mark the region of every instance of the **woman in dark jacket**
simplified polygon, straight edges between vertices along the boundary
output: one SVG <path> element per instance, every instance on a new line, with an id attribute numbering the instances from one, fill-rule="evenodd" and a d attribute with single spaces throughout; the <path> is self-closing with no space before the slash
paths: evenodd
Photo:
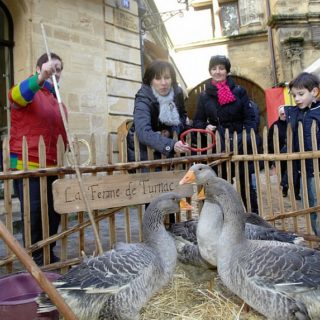
<path id="1" fill-rule="evenodd" d="M 256 121 L 255 112 L 250 103 L 250 101 L 245 89 L 235 83 L 229 74 L 231 67 L 229 59 L 224 56 L 218 55 L 211 57 L 209 64 L 209 71 L 212 78 L 205 83 L 205 90 L 200 94 L 193 122 L 194 127 L 214 131 L 218 129 L 223 138 L 225 129 L 229 129 L 229 132 L 232 136 L 235 130 L 238 134 L 240 139 L 244 128 L 250 134 L 251 128 L 256 129 Z"/>
<path id="2" fill-rule="evenodd" d="M 186 114 L 184 104 L 184 99 L 182 89 L 178 86 L 174 69 L 169 61 L 155 60 L 150 65 L 145 72 L 141 89 L 136 93 L 134 108 L 134 121 L 128 135 L 128 161 L 135 161 L 133 137 L 134 132 L 136 132 L 140 145 L 140 159 L 135 160 L 147 160 L 147 145 L 155 150 L 155 158 L 161 158 L 161 154 L 171 158 L 175 152 L 185 152 L 189 150 L 188 145 L 174 139 L 173 134 L 175 131 L 179 135 L 186 129 Z"/>
<path id="3" fill-rule="evenodd" d="M 255 111 L 251 104 L 246 91 L 243 87 L 236 85 L 230 75 L 231 64 L 228 58 L 222 55 L 211 56 L 209 64 L 209 72 L 212 78 L 205 83 L 205 90 L 200 95 L 198 100 L 197 107 L 193 121 L 194 127 L 219 132 L 221 137 L 222 147 L 224 151 L 224 135 L 227 128 L 230 134 L 231 146 L 233 145 L 232 141 L 234 132 L 238 133 L 238 149 L 239 153 L 243 153 L 242 140 L 242 133 L 244 129 L 248 132 L 247 139 L 248 152 L 251 152 L 251 145 L 250 132 L 251 128 L 256 130 L 256 120 Z M 250 183 L 250 191 L 251 209 L 254 213 L 258 211 L 255 191 Z M 240 166 L 240 182 L 242 198 L 246 205 L 245 187 L 244 170 Z"/>

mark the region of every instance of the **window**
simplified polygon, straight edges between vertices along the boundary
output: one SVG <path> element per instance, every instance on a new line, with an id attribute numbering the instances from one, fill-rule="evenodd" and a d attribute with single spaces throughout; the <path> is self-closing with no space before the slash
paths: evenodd
<path id="1" fill-rule="evenodd" d="M 261 4 L 257 3 L 259 2 L 255 0 L 239 0 L 240 14 L 240 18 L 241 26 L 245 26 L 251 24 L 260 23 L 263 8 Z"/>
<path id="2" fill-rule="evenodd" d="M 224 36 L 237 35 L 239 32 L 239 23 L 238 6 L 237 2 L 228 2 L 230 3 L 222 4 L 220 6 L 220 15 L 222 31 L 222 35 Z"/>
<path id="3" fill-rule="evenodd" d="M 12 57 L 13 59 L 13 25 L 11 16 L 8 10 L 0 0 L 0 71 L 1 69 L 0 78 L 0 138 L 0 142 L 2 146 L 2 137 L 7 135 L 8 131 L 9 115 L 9 110 L 7 97 L 8 91 L 11 86 L 13 82 Z M 0 153 L 1 151 L 1 145 L 0 147 Z"/>

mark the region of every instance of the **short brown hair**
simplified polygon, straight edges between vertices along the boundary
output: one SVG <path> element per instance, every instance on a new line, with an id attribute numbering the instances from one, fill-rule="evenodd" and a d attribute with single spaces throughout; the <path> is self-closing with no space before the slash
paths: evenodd
<path id="1" fill-rule="evenodd" d="M 226 56 L 222 55 L 215 55 L 210 58 L 209 65 L 209 73 L 214 66 L 219 65 L 224 65 L 227 72 L 228 73 L 229 73 L 231 69 L 231 65 L 230 61 Z"/>
<path id="2" fill-rule="evenodd" d="M 41 70 L 42 65 L 47 62 L 49 61 L 47 53 L 45 53 L 43 54 L 38 58 L 36 66 L 40 68 Z M 51 54 L 50 52 L 51 59 L 56 59 L 60 61 L 61 63 L 61 69 L 63 69 L 63 62 L 61 58 L 56 54 L 52 52 Z"/>
<path id="3" fill-rule="evenodd" d="M 143 77 L 143 83 L 147 85 L 150 85 L 153 79 L 157 76 L 161 76 L 167 69 L 169 70 L 172 81 L 172 86 L 176 86 L 177 85 L 176 74 L 172 64 L 169 61 L 156 59 L 158 60 L 155 60 L 147 67 Z"/>
<path id="4" fill-rule="evenodd" d="M 302 72 L 294 79 L 289 83 L 289 87 L 290 91 L 292 88 L 303 89 L 307 89 L 310 93 L 314 88 L 318 88 L 319 90 L 320 81 L 318 77 L 314 74 L 306 72 Z"/>

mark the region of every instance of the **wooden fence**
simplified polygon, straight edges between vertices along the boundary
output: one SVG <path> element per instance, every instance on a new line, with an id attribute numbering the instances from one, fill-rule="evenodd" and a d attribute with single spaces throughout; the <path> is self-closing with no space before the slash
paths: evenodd
<path id="1" fill-rule="evenodd" d="M 243 164 L 246 182 L 247 208 L 251 211 L 250 204 L 249 179 L 255 178 L 259 210 L 259 214 L 281 229 L 293 231 L 306 237 L 310 246 L 318 245 L 319 238 L 312 234 L 309 212 L 320 210 L 320 206 L 309 208 L 307 196 L 305 163 L 307 159 L 312 159 L 314 163 L 317 199 L 320 204 L 319 163 L 320 152 L 316 146 L 316 124 L 312 125 L 313 151 L 304 152 L 302 126 L 299 127 L 300 153 L 292 153 L 291 136 L 291 127 L 287 129 L 288 153 L 280 153 L 278 141 L 278 129 L 274 129 L 274 154 L 268 154 L 267 128 L 263 129 L 262 146 L 258 151 L 255 133 L 251 131 L 252 151 L 248 155 L 247 134 L 243 131 L 243 154 L 238 153 L 237 135 L 233 135 L 232 146 L 227 131 L 225 137 L 225 152 L 221 151 L 221 139 L 218 133 L 216 137 L 216 147 L 203 153 L 196 152 L 178 155 L 171 159 L 162 158 L 154 161 L 154 151 L 148 148 L 148 161 L 127 162 L 127 153 L 126 136 L 130 122 L 125 122 L 118 130 L 118 145 L 114 145 L 109 138 L 106 165 L 96 165 L 95 137 L 93 135 L 89 143 L 91 152 L 91 163 L 80 167 L 80 171 L 84 179 L 96 181 L 102 184 L 109 179 L 113 185 L 118 185 L 117 201 L 112 206 L 111 196 L 108 196 L 103 209 L 104 202 L 93 200 L 93 213 L 104 250 L 109 250 L 116 241 L 134 242 L 142 241 L 142 227 L 143 203 L 149 201 L 160 193 L 168 191 L 165 186 L 143 198 L 137 196 L 121 199 L 121 182 L 128 181 L 133 184 L 135 178 L 156 176 L 159 182 L 164 177 L 176 182 L 187 168 L 195 162 L 211 163 L 221 177 L 223 161 L 227 169 L 227 178 L 239 191 L 239 167 Z M 17 237 L 20 233 L 14 229 L 14 220 L 16 215 L 13 211 L 12 184 L 13 179 L 24 179 L 24 191 L 27 195 L 29 191 L 28 179 L 32 177 L 40 177 L 43 225 L 43 240 L 31 245 L 30 236 L 30 226 L 25 223 L 25 247 L 29 254 L 40 248 L 44 248 L 45 261 L 43 270 L 60 269 L 64 273 L 70 265 L 77 264 L 81 258 L 83 252 L 90 255 L 96 249 L 90 221 L 84 208 L 78 205 L 72 206 L 65 210 L 61 209 L 61 221 L 59 233 L 49 237 L 45 182 L 47 176 L 58 175 L 61 183 L 66 182 L 70 191 L 69 183 L 74 183 L 75 170 L 71 165 L 65 165 L 64 147 L 62 141 L 58 142 L 58 168 L 45 168 L 45 148 L 42 138 L 39 142 L 40 169 L 30 171 L 27 165 L 28 153 L 27 142 L 23 141 L 24 171 L 9 171 L 9 147 L 7 139 L 3 144 L 3 172 L 0 172 L 0 178 L 4 184 L 4 211 L 0 216 L 5 222 L 7 229 Z M 1 243 L 0 268 L 3 273 L 10 273 L 22 267 L 5 243 Z M 293 161 L 299 161 L 301 165 L 301 174 L 302 184 L 301 195 L 305 200 L 303 204 L 295 199 L 293 184 Z M 289 191 L 287 199 L 282 197 L 280 161 L 287 162 Z M 54 240 L 58 242 L 60 261 L 51 265 L 49 259 L 49 246 Z M 177 214 L 177 221 L 198 216 L 198 210 Z M 30 205 L 26 200 L 24 206 L 25 221 L 29 221 Z M 138 141 L 135 136 L 135 158 L 139 160 Z M 197 132 L 196 145 L 201 147 L 201 135 Z M 250 173 L 249 165 L 254 166 L 254 176 Z M 119 160 L 114 162 L 115 149 Z M 155 172 L 157 167 L 162 167 L 162 172 Z M 133 170 L 138 176 L 127 174 Z M 185 140 L 191 144 L 191 135 Z M 191 197 L 190 189 L 185 195 Z M 232 177 L 232 165 L 234 169 L 234 177 Z M 139 173 L 146 170 L 150 173 Z M 95 194 L 100 194 L 97 188 Z"/>

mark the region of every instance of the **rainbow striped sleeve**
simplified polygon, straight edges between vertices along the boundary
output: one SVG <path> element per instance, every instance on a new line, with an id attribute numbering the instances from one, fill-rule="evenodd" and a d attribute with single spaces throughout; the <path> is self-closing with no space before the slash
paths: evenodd
<path id="1" fill-rule="evenodd" d="M 40 88 L 37 81 L 38 75 L 39 74 L 35 74 L 27 79 L 22 81 L 11 89 L 10 96 L 12 102 L 20 106 L 24 107 L 29 103 L 31 102 L 35 94 Z"/>

